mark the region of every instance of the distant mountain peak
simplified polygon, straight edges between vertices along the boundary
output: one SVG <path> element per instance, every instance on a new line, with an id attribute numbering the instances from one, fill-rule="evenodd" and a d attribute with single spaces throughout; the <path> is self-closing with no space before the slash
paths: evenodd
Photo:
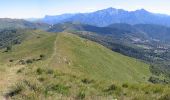
<path id="1" fill-rule="evenodd" d="M 143 9 L 140 9 L 133 12 L 145 13 L 150 13 L 150 12 L 142 8 Z"/>
<path id="2" fill-rule="evenodd" d="M 110 7 L 105 9 L 103 9 L 95 12 L 99 13 L 97 12 L 104 14 L 104 13 L 107 14 L 111 15 L 118 14 L 122 12 L 126 12 L 126 11 L 122 9 L 118 9 Z"/>
<path id="3" fill-rule="evenodd" d="M 109 10 L 107 11 L 114 10 L 118 10 L 116 8 L 110 7 L 103 10 Z"/>

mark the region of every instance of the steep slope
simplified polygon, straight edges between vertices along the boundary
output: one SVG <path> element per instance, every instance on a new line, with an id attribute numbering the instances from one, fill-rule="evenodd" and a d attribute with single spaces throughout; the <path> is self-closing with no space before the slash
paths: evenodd
<path id="1" fill-rule="evenodd" d="M 107 49 L 100 45 L 93 42 L 89 41 L 85 39 L 80 38 L 74 35 L 67 33 L 63 33 L 65 34 L 59 34 L 57 38 L 57 52 L 59 52 L 60 56 L 67 60 L 66 63 L 68 60 L 68 64 L 72 69 L 76 69 L 84 74 L 97 79 L 104 79 L 121 81 L 134 82 L 143 82 L 148 79 L 149 73 L 148 65 L 145 64 L 140 62 L 140 61 L 122 55 L 111 51 L 112 50 Z M 52 62 L 52 64 L 54 63 L 56 62 Z"/>
<path id="2" fill-rule="evenodd" d="M 137 29 L 141 30 L 147 34 L 148 36 L 149 37 L 158 41 L 169 42 L 170 42 L 170 28 L 168 27 L 163 26 L 159 25 L 147 24 L 138 24 L 133 26 L 137 28 Z"/>
<path id="3" fill-rule="evenodd" d="M 41 54 L 46 55 L 44 56 L 48 57 L 50 56 L 53 49 L 53 43 L 55 40 L 55 36 L 54 34 L 41 31 L 37 30 L 22 30 L 22 31 L 25 36 L 24 40 L 19 44 L 13 45 L 11 50 L 9 52 L 5 52 L 4 53 L 5 49 L 0 49 L 0 74 L 1 72 L 0 80 L 1 78 L 0 87 L 0 99 L 2 99 L 2 96 L 4 96 L 4 100 L 6 98 L 5 95 L 7 92 L 11 90 L 11 86 L 13 86 L 22 79 L 27 78 L 22 75 L 18 74 L 18 73 L 26 68 L 26 65 L 24 65 L 30 61 L 33 62 L 38 61 L 39 58 Z M 8 39 L 7 36 L 6 39 Z M 34 61 L 33 59 L 34 57 Z M 29 79 L 29 76 L 28 77 Z"/>

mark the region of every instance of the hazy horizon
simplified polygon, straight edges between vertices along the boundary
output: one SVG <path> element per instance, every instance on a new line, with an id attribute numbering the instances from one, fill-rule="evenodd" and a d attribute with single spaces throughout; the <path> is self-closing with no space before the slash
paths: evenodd
<path id="1" fill-rule="evenodd" d="M 61 0 L 63 1 L 55 0 L 1 0 L 0 5 L 0 11 L 4 13 L 2 13 L 0 14 L 0 18 L 41 18 L 45 16 L 46 15 L 58 15 L 68 13 L 84 13 L 91 12 L 99 10 L 108 8 L 110 7 L 119 9 L 123 9 L 128 11 L 132 11 L 140 9 L 144 9 L 151 12 L 156 13 L 165 14 L 170 15 L 170 5 L 169 7 L 170 1 L 166 0 L 156 0 L 158 1 L 152 0 L 130 0 L 126 0 L 126 2 L 123 0 L 95 0 L 88 2 L 90 1 L 84 0 L 72 0 L 70 3 L 70 0 Z"/>

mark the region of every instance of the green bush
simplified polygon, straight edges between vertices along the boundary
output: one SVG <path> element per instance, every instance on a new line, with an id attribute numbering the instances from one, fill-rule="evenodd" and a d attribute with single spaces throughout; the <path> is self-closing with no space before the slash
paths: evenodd
<path id="1" fill-rule="evenodd" d="M 41 82 L 45 81 L 45 78 L 41 77 L 37 79 Z"/>
<path id="2" fill-rule="evenodd" d="M 11 59 L 10 58 L 9 62 L 13 62 L 15 60 Z"/>
<path id="3" fill-rule="evenodd" d="M 25 61 L 27 62 L 25 63 L 29 64 L 33 63 L 33 60 L 31 59 L 29 59 Z"/>
<path id="4" fill-rule="evenodd" d="M 122 84 L 123 89 L 124 88 L 128 88 L 128 84 L 127 83 L 123 83 L 125 84 Z"/>
<path id="5" fill-rule="evenodd" d="M 43 69 L 39 68 L 37 68 L 36 72 L 39 76 L 40 75 L 45 71 Z"/>
<path id="6" fill-rule="evenodd" d="M 85 84 L 89 84 L 93 82 L 94 82 L 94 80 L 90 80 L 86 78 L 81 80 L 83 81 L 82 82 Z"/>
<path id="7" fill-rule="evenodd" d="M 111 86 L 110 85 L 106 91 L 115 91 L 117 88 L 117 86 L 113 84 Z"/>
<path id="8" fill-rule="evenodd" d="M 40 55 L 40 60 L 44 59 L 45 57 L 45 55 L 43 54 Z"/>

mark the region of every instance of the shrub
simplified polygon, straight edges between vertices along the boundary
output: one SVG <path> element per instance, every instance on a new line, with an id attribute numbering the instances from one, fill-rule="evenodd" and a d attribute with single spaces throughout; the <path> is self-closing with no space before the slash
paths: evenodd
<path id="1" fill-rule="evenodd" d="M 128 84 L 127 83 L 123 83 L 125 84 L 122 84 L 123 89 L 124 88 L 128 88 Z"/>
<path id="2" fill-rule="evenodd" d="M 37 68 L 36 72 L 39 76 L 40 75 L 45 71 L 43 69 L 39 68 Z"/>
<path id="3" fill-rule="evenodd" d="M 114 84 L 110 85 L 105 91 L 106 92 L 109 94 L 115 94 L 120 96 L 122 93 L 122 89 Z"/>
<path id="4" fill-rule="evenodd" d="M 113 91 L 117 89 L 116 85 L 113 84 L 110 86 L 109 87 L 107 90 L 108 91 Z"/>
<path id="5" fill-rule="evenodd" d="M 25 61 L 27 62 L 25 63 L 29 64 L 33 63 L 33 60 L 31 59 L 29 59 Z"/>
<path id="6" fill-rule="evenodd" d="M 45 55 L 43 54 L 41 54 L 40 57 L 41 60 L 45 58 Z"/>
<path id="7" fill-rule="evenodd" d="M 42 82 L 46 79 L 42 77 L 41 77 L 37 79 L 41 82 Z"/>
<path id="8" fill-rule="evenodd" d="M 19 63 L 23 65 L 27 63 L 23 60 L 20 60 Z"/>
<path id="9" fill-rule="evenodd" d="M 86 84 L 90 84 L 90 83 L 94 82 L 94 80 L 90 80 L 86 78 L 81 80 L 83 81 L 82 82 Z"/>
<path id="10" fill-rule="evenodd" d="M 20 83 L 16 84 L 13 88 L 12 86 L 11 90 L 4 96 L 8 98 L 8 97 L 12 97 L 19 94 L 20 93 L 21 93 L 24 88 L 22 84 L 23 83 Z"/>
<path id="11" fill-rule="evenodd" d="M 13 62 L 15 60 L 11 59 L 10 58 L 9 62 Z"/>

